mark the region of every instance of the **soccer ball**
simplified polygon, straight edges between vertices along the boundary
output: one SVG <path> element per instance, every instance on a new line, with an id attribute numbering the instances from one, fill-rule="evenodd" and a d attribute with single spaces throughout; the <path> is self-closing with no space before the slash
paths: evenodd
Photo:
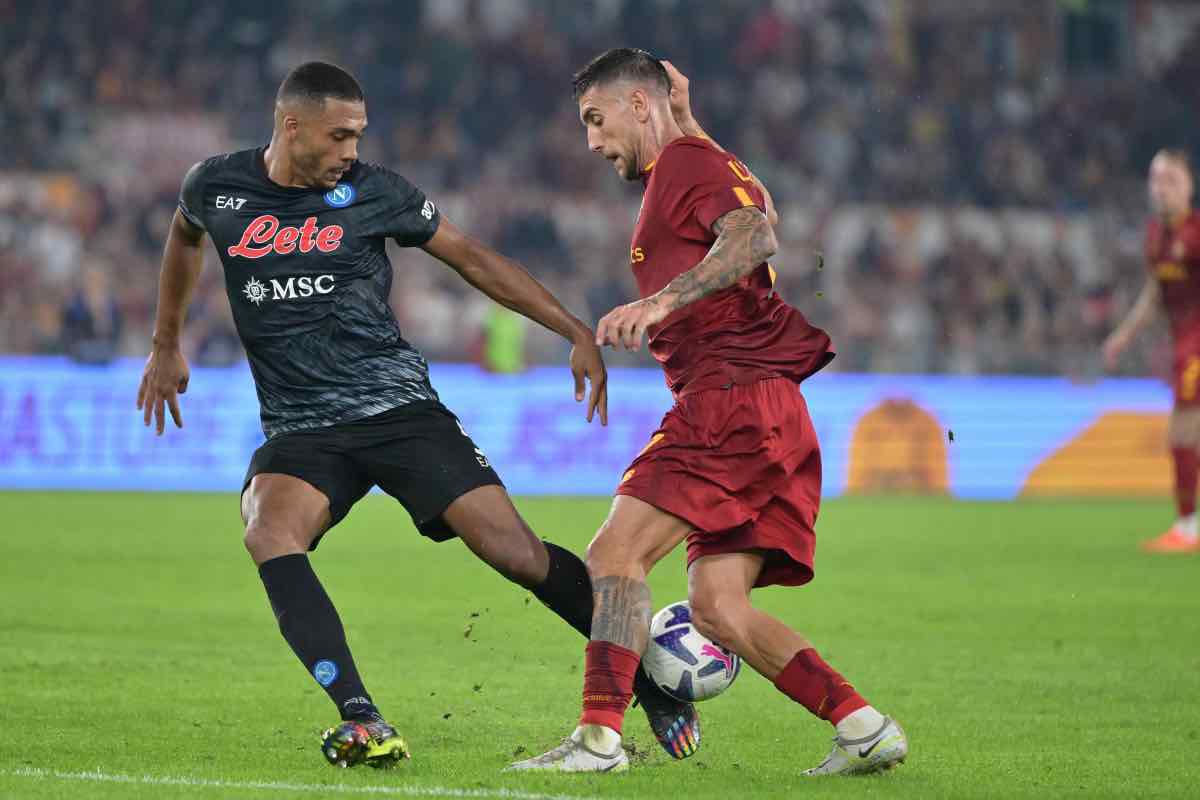
<path id="1" fill-rule="evenodd" d="M 649 643 L 642 662 L 650 677 L 668 694 L 681 701 L 700 701 L 710 699 L 720 694 L 730 686 L 740 671 L 741 659 L 734 653 L 699 633 L 692 625 L 690 607 L 686 602 L 676 602 L 657 612 L 651 622 Z"/>

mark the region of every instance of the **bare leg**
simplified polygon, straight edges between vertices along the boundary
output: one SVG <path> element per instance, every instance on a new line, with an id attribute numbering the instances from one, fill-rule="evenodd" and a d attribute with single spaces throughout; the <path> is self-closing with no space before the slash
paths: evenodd
<path id="1" fill-rule="evenodd" d="M 255 476 L 241 497 L 241 511 L 245 529 L 244 544 L 256 566 L 280 556 L 307 552 L 311 544 L 330 524 L 329 502 L 325 495 L 309 483 L 289 475 L 274 473 L 265 473 Z"/>
<path id="2" fill-rule="evenodd" d="M 700 632 L 730 648 L 789 697 L 819 717 L 837 725 L 850 715 L 870 706 L 843 677 L 824 662 L 808 640 L 779 620 L 754 608 L 750 603 L 750 592 L 763 566 L 764 555 L 755 551 L 702 557 L 694 562 L 689 571 L 689 598 L 695 626 Z M 882 717 L 872 709 L 861 714 L 867 727 L 881 723 Z"/>
<path id="3" fill-rule="evenodd" d="M 549 565 L 549 557 L 546 545 L 533 532 L 520 516 L 504 488 L 492 485 L 477 488 L 456 499 L 444 512 L 443 518 L 474 554 L 506 578 L 526 588 L 533 589 L 546 581 Z"/>
<path id="4" fill-rule="evenodd" d="M 682 541 L 691 528 L 687 522 L 633 497 L 618 495 L 614 500 L 609 516 L 589 547 L 587 560 L 595 602 L 591 638 L 587 651 L 582 722 L 588 737 L 593 735 L 592 727 L 602 727 L 619 734 L 630 697 L 638 663 L 647 643 L 652 599 L 645 579 L 652 566 Z M 596 746 L 611 749 L 613 736 L 604 735 Z"/>
<path id="5" fill-rule="evenodd" d="M 695 562 L 689 570 L 688 590 L 693 622 L 699 632 L 731 649 L 759 673 L 773 681 L 798 652 L 813 647 L 809 641 L 781 621 L 753 607 L 750 601 L 750 591 L 762 568 L 763 556 L 755 551 L 702 557 Z"/>

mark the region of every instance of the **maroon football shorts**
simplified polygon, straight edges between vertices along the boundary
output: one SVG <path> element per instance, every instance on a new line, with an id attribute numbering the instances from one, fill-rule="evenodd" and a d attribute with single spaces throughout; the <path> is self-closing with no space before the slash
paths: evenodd
<path id="1" fill-rule="evenodd" d="M 639 499 L 689 522 L 695 528 L 688 536 L 688 565 L 705 556 L 748 551 L 763 551 L 767 559 L 755 585 L 800 585 L 812 580 L 815 545 L 814 527 L 820 503 L 821 463 L 817 439 L 806 403 L 797 384 L 787 378 L 772 378 L 753 383 L 697 392 L 680 398 L 626 472 L 616 492 Z"/>

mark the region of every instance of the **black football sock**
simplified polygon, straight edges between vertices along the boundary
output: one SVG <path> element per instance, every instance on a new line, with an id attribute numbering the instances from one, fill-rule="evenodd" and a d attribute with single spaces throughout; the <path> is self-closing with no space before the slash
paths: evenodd
<path id="1" fill-rule="evenodd" d="M 308 671 L 318 682 L 337 706 L 342 719 L 363 718 L 379 713 L 364 687 L 348 647 L 339 615 L 311 567 L 306 554 L 291 554 L 268 560 L 259 567 L 259 573 L 283 636 Z"/>
<path id="2" fill-rule="evenodd" d="M 590 577 L 583 561 L 573 553 L 548 541 L 544 541 L 550 558 L 547 576 L 542 584 L 532 590 L 535 597 L 585 637 L 590 639 L 594 602 Z M 634 693 L 639 699 L 646 697 L 648 693 L 662 693 L 640 667 L 635 676 Z"/>
<path id="3" fill-rule="evenodd" d="M 544 541 L 549 557 L 547 576 L 542 584 L 530 590 L 540 601 L 586 638 L 590 638 L 594 602 L 590 577 L 583 561 L 573 553 L 548 541 Z"/>

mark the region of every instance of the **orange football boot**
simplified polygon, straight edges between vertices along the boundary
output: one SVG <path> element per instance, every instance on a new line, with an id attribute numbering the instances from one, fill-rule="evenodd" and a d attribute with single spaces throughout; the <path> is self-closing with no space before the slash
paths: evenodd
<path id="1" fill-rule="evenodd" d="M 1159 553 L 1195 553 L 1200 552 L 1200 539 L 1186 535 L 1176 527 L 1172 527 L 1165 533 L 1155 538 L 1141 542 L 1141 549 L 1146 552 Z"/>

